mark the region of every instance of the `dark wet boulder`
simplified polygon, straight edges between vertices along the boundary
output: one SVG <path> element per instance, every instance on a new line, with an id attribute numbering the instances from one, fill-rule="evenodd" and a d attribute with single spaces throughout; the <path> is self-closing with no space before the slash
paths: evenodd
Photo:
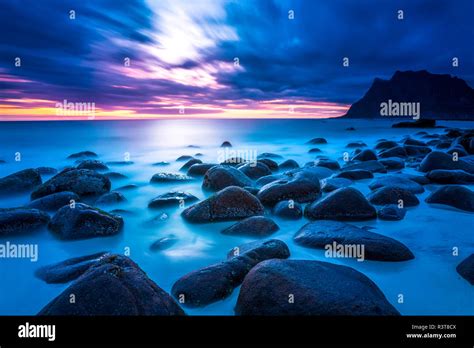
<path id="1" fill-rule="evenodd" d="M 345 170 L 335 175 L 335 178 L 342 178 L 352 180 L 360 180 L 372 178 L 374 177 L 372 173 L 372 172 L 365 170 Z"/>
<path id="2" fill-rule="evenodd" d="M 399 157 L 404 158 L 408 156 L 406 151 L 404 147 L 400 146 L 397 146 L 392 148 L 384 150 L 380 152 L 379 152 L 378 156 L 381 158 L 395 157 Z"/>
<path id="3" fill-rule="evenodd" d="M 399 170 L 405 168 L 405 162 L 401 158 L 395 157 L 390 157 L 388 158 L 383 158 L 379 160 L 380 163 L 385 166 L 387 170 Z"/>
<path id="4" fill-rule="evenodd" d="M 348 170 L 365 170 L 369 171 L 373 173 L 384 173 L 388 172 L 384 165 L 378 161 L 372 160 L 371 161 L 355 162 L 350 162 L 345 165 L 342 169 L 347 171 Z"/>
<path id="5" fill-rule="evenodd" d="M 279 168 L 277 162 L 276 162 L 273 160 L 268 158 L 265 158 L 257 160 L 257 162 L 265 164 L 271 171 L 277 171 Z"/>
<path id="6" fill-rule="evenodd" d="M 260 178 L 256 181 L 256 185 L 260 187 L 275 181 L 288 179 L 288 176 L 284 174 L 271 174 L 273 175 L 268 175 Z"/>
<path id="7" fill-rule="evenodd" d="M 325 192 L 331 192 L 343 187 L 347 187 L 351 185 L 352 185 L 353 181 L 349 179 L 345 178 L 344 178 L 334 177 L 336 178 L 331 178 L 322 180 L 322 191 Z"/>
<path id="8" fill-rule="evenodd" d="M 428 145 L 424 142 L 413 138 L 407 137 L 403 142 L 404 145 L 424 146 L 426 146 Z"/>
<path id="9" fill-rule="evenodd" d="M 330 193 L 325 197 L 306 206 L 304 213 L 306 217 L 312 220 L 328 219 L 333 220 L 358 221 L 372 219 L 376 218 L 376 210 L 367 200 L 361 192 L 354 188 L 350 187 L 345 187 L 336 190 Z"/>
<path id="10" fill-rule="evenodd" d="M 271 175 L 272 173 L 268 166 L 266 164 L 259 162 L 249 162 L 238 167 L 238 171 L 239 170 L 243 173 L 249 178 L 254 180 L 259 179 L 259 178 L 264 176 Z M 233 185 L 236 186 L 240 186 L 238 185 Z"/>
<path id="11" fill-rule="evenodd" d="M 155 208 L 176 207 L 183 206 L 190 203 L 194 202 L 198 200 L 198 198 L 191 194 L 186 192 L 180 191 L 172 191 L 167 193 L 159 195 L 151 200 L 148 204 L 148 208 Z"/>
<path id="12" fill-rule="evenodd" d="M 195 164 L 188 168 L 187 175 L 193 177 L 204 176 L 207 171 L 211 168 L 217 165 L 218 164 L 200 163 L 199 164 Z"/>
<path id="13" fill-rule="evenodd" d="M 194 158 L 193 156 L 187 155 L 181 155 L 183 156 L 179 156 L 176 160 L 178 162 L 182 162 L 190 160 Z"/>
<path id="14" fill-rule="evenodd" d="M 101 210 L 82 203 L 77 203 L 73 206 L 67 205 L 58 210 L 51 220 L 48 226 L 50 230 L 62 239 L 69 240 L 82 239 L 115 235 L 120 231 L 123 225 L 123 219 L 117 215 L 113 215 Z"/>
<path id="15" fill-rule="evenodd" d="M 449 154 L 453 155 L 455 154 L 458 158 L 461 157 L 468 156 L 469 154 L 462 146 L 458 145 L 457 146 L 453 146 L 449 148 L 446 152 Z"/>
<path id="16" fill-rule="evenodd" d="M 449 149 L 451 147 L 451 143 L 450 141 L 446 141 L 442 142 L 438 140 L 435 141 L 437 142 L 435 147 L 437 148 L 435 149 Z"/>
<path id="17" fill-rule="evenodd" d="M 139 186 L 135 184 L 128 184 L 123 186 L 122 186 L 115 189 L 117 191 L 128 191 L 135 190 L 139 188 Z"/>
<path id="18" fill-rule="evenodd" d="M 222 148 L 231 147 L 232 147 L 232 144 L 228 141 L 224 141 L 221 145 L 220 147 Z"/>
<path id="19" fill-rule="evenodd" d="M 287 160 L 279 164 L 279 169 L 282 170 L 287 170 L 300 168 L 299 164 L 294 160 L 290 159 Z"/>
<path id="20" fill-rule="evenodd" d="M 32 201 L 27 205 L 28 208 L 32 208 L 41 210 L 46 211 L 55 211 L 64 206 L 75 202 L 79 202 L 80 199 L 78 195 L 73 192 L 64 191 L 42 197 Z"/>
<path id="21" fill-rule="evenodd" d="M 388 175 L 376 178 L 368 185 L 371 190 L 375 190 L 379 188 L 388 186 L 391 187 L 395 187 L 410 191 L 411 192 L 416 194 L 425 192 L 423 186 L 414 181 L 407 178 L 403 176 L 394 174 L 396 175 Z"/>
<path id="22" fill-rule="evenodd" d="M 260 237 L 266 237 L 274 233 L 279 230 L 279 226 L 275 222 L 269 218 L 262 216 L 254 216 L 244 219 L 221 231 L 222 234 L 227 235 L 241 236 Z"/>
<path id="23" fill-rule="evenodd" d="M 437 151 L 433 151 L 427 154 L 420 164 L 419 171 L 423 172 L 427 172 L 438 169 L 454 170 L 458 169 L 463 170 L 471 174 L 474 174 L 474 164 L 461 158 L 455 161 L 453 156 L 443 152 Z"/>
<path id="24" fill-rule="evenodd" d="M 474 285 L 474 254 L 471 254 L 470 256 L 465 259 L 456 267 L 456 271 L 465 279 L 472 285 Z"/>
<path id="25" fill-rule="evenodd" d="M 134 162 L 130 160 L 125 160 L 123 161 L 110 161 L 106 162 L 106 165 L 119 166 L 129 166 L 134 164 Z"/>
<path id="26" fill-rule="evenodd" d="M 421 185 L 426 185 L 431 183 L 431 182 L 427 177 L 420 175 L 409 174 L 403 173 L 395 173 L 394 175 L 400 176 L 406 178 L 415 182 Z"/>
<path id="27" fill-rule="evenodd" d="M 257 156 L 257 159 L 263 159 L 267 158 L 272 159 L 282 159 L 284 158 L 280 155 L 273 153 L 269 153 L 265 152 L 267 153 L 262 153 Z"/>
<path id="28" fill-rule="evenodd" d="M 214 191 L 218 191 L 231 186 L 245 187 L 246 186 L 253 186 L 253 183 L 251 179 L 241 171 L 231 166 L 226 166 L 221 165 L 213 167 L 207 171 L 204 177 L 202 186 L 206 189 Z"/>
<path id="29" fill-rule="evenodd" d="M 327 144 L 327 140 L 323 138 L 314 138 L 310 140 L 306 143 L 309 144 L 315 145 L 320 144 Z"/>
<path id="30" fill-rule="evenodd" d="M 34 190 L 31 195 L 32 200 L 55 193 L 65 191 L 73 192 L 81 197 L 86 196 L 97 196 L 110 191 L 111 185 L 110 179 L 101 174 L 91 170 L 85 169 L 69 169 L 69 170 L 61 172 L 48 180 Z"/>
<path id="31" fill-rule="evenodd" d="M 123 194 L 119 192 L 115 191 L 111 191 L 102 195 L 95 201 L 95 205 L 109 205 L 121 203 L 126 202 L 127 200 Z"/>
<path id="32" fill-rule="evenodd" d="M 185 209 L 182 213 L 183 218 L 188 221 L 194 223 L 204 223 L 218 221 L 240 220 L 252 216 L 264 215 L 264 208 L 258 199 L 253 195 L 247 191 L 239 187 L 231 186 L 222 190 L 205 200 Z"/>
<path id="33" fill-rule="evenodd" d="M 451 184 L 466 185 L 474 183 L 474 175 L 466 172 L 462 170 L 450 170 L 436 169 L 438 170 L 433 170 L 427 173 L 426 177 L 432 182 L 440 184 Z"/>
<path id="34" fill-rule="evenodd" d="M 202 164 L 202 161 L 199 159 L 193 158 L 189 160 L 180 168 L 180 171 L 188 171 L 189 168 L 193 165 L 198 164 Z"/>
<path id="35" fill-rule="evenodd" d="M 230 166 L 237 167 L 241 165 L 249 162 L 249 161 L 240 157 L 230 157 L 219 164 L 225 166 Z"/>
<path id="36" fill-rule="evenodd" d="M 42 183 L 41 174 L 35 169 L 26 169 L 14 173 L 4 177 L 0 179 L 0 195 L 6 195 L 19 193 L 32 190 L 33 189 Z"/>
<path id="37" fill-rule="evenodd" d="M 257 187 L 252 187 L 246 186 L 242 188 L 244 189 L 255 196 L 258 194 L 259 190 L 259 188 Z"/>
<path id="38" fill-rule="evenodd" d="M 333 171 L 329 168 L 315 165 L 315 162 L 309 162 L 302 168 L 286 172 L 284 173 L 291 178 L 305 178 L 310 180 L 317 181 L 327 178 L 333 175 Z"/>
<path id="39" fill-rule="evenodd" d="M 234 288 L 241 284 L 248 272 L 256 265 L 265 260 L 272 259 L 283 259 L 289 257 L 289 249 L 282 241 L 276 240 L 268 240 L 252 246 L 244 252 L 240 251 L 237 255 L 227 260 L 189 273 L 180 278 L 173 286 L 171 292 L 175 298 L 182 300 L 183 305 L 190 307 L 201 307 L 228 297 L 232 292 Z"/>
<path id="40" fill-rule="evenodd" d="M 336 160 L 326 159 L 317 159 L 314 164 L 318 167 L 322 167 L 327 168 L 333 170 L 340 170 L 340 165 Z"/>
<path id="41" fill-rule="evenodd" d="M 344 130 L 349 131 L 354 131 L 357 129 L 353 127 L 348 127 Z"/>
<path id="42" fill-rule="evenodd" d="M 168 249 L 178 242 L 178 238 L 173 234 L 169 234 L 169 235 L 160 238 L 151 244 L 150 249 L 152 251 L 159 251 Z"/>
<path id="43" fill-rule="evenodd" d="M 423 157 L 425 156 L 432 151 L 431 148 L 423 146 L 405 145 L 404 148 L 406 152 L 407 155 L 413 157 Z"/>
<path id="44" fill-rule="evenodd" d="M 98 156 L 97 154 L 91 151 L 82 151 L 80 152 L 74 153 L 68 156 L 67 158 L 69 159 L 73 159 L 90 158 L 97 158 Z"/>
<path id="45" fill-rule="evenodd" d="M 44 212 L 37 209 L 25 208 L 0 208 L 0 236 L 14 236 L 34 232 L 46 226 L 50 220 L 49 215 Z"/>
<path id="46" fill-rule="evenodd" d="M 412 122 L 409 121 L 405 122 L 394 123 L 391 128 L 434 128 L 436 125 L 436 120 L 432 119 L 419 119 Z"/>
<path id="47" fill-rule="evenodd" d="M 195 179 L 187 175 L 178 173 L 172 173 L 160 172 L 162 173 L 158 173 L 154 174 L 150 180 L 150 183 L 164 183 L 181 182 L 185 182 L 194 180 Z"/>
<path id="48" fill-rule="evenodd" d="M 385 150 L 399 146 L 400 145 L 396 142 L 394 141 L 385 140 L 378 142 L 376 146 L 375 147 L 376 150 Z"/>
<path id="49" fill-rule="evenodd" d="M 260 254 L 264 251 L 269 252 L 279 257 L 276 258 L 287 258 L 291 255 L 287 245 L 283 241 L 276 239 L 270 239 L 268 240 L 258 240 L 242 244 L 234 247 L 228 251 L 227 255 L 227 259 L 231 259 L 252 251 L 256 250 L 260 250 Z"/>
<path id="50" fill-rule="evenodd" d="M 53 175 L 57 173 L 59 171 L 55 168 L 49 167 L 38 167 L 36 169 L 40 175 Z"/>
<path id="51" fill-rule="evenodd" d="M 126 256 L 112 254 L 104 256 L 58 296 L 45 306 L 37 315 L 76 316 L 125 316 L 138 315 L 169 316 L 184 315 L 185 313 L 169 294 L 168 294 L 152 281 L 139 266 Z M 77 302 L 71 304 L 70 299 L 72 293 L 75 297 Z"/>
<path id="52" fill-rule="evenodd" d="M 295 220 L 300 219 L 303 215 L 303 209 L 301 205 L 297 202 L 290 200 L 285 200 L 277 203 L 273 208 L 273 215 L 285 219 L 291 220 Z"/>
<path id="53" fill-rule="evenodd" d="M 66 283 L 74 280 L 86 272 L 89 268 L 98 263 L 103 256 L 107 254 L 106 252 L 93 253 L 94 254 L 71 258 L 61 262 L 41 267 L 35 272 L 35 276 L 49 284 Z"/>
<path id="54" fill-rule="evenodd" d="M 117 172 L 106 172 L 108 173 L 103 173 L 103 175 L 110 179 L 115 180 L 121 180 L 129 178 L 125 175 Z"/>
<path id="55" fill-rule="evenodd" d="M 409 190 L 394 186 L 383 186 L 368 194 L 368 198 L 369 202 L 375 205 L 399 204 L 402 202 L 404 207 L 409 207 L 418 205 L 419 201 L 415 194 L 410 191 Z"/>
<path id="56" fill-rule="evenodd" d="M 321 153 L 322 151 L 321 149 L 317 148 L 310 148 L 312 149 L 308 150 L 308 153 Z"/>
<path id="57" fill-rule="evenodd" d="M 345 254 L 342 256 L 356 258 L 362 261 L 365 259 L 369 260 L 386 261 L 405 261 L 415 258 L 410 250 L 403 244 L 393 239 L 350 224 L 336 221 L 324 220 L 312 222 L 305 225 L 297 232 L 293 238 L 295 243 L 309 248 L 324 249 L 329 245 L 331 246 L 335 243 L 344 246 L 351 245 L 364 247 L 362 255 L 351 254 Z M 357 250 L 351 249 L 350 252 L 354 252 Z M 337 249 L 332 251 L 336 253 Z"/>
<path id="58" fill-rule="evenodd" d="M 156 162 L 151 165 L 155 166 L 166 166 L 170 165 L 170 163 L 165 161 L 159 161 L 161 162 Z"/>
<path id="59" fill-rule="evenodd" d="M 355 142 L 351 142 L 346 145 L 346 148 L 358 148 L 365 147 L 368 145 L 361 141 L 357 141 Z"/>
<path id="60" fill-rule="evenodd" d="M 406 209 L 405 208 L 401 208 L 397 205 L 393 204 L 389 204 L 384 206 L 378 210 L 377 214 L 378 214 L 379 219 L 383 220 L 396 221 L 401 220 L 405 217 L 406 213 Z"/>
<path id="61" fill-rule="evenodd" d="M 462 210 L 470 212 L 474 212 L 474 192 L 467 188 L 462 186 L 454 185 L 450 185 L 448 186 L 444 186 L 431 193 L 425 200 L 427 203 L 431 203 L 440 204 L 451 206 Z"/>
<path id="62" fill-rule="evenodd" d="M 109 169 L 107 165 L 104 163 L 98 160 L 83 160 L 79 162 L 76 168 L 79 169 L 83 169 L 96 170 L 98 171 L 103 170 L 107 170 Z"/>
<path id="63" fill-rule="evenodd" d="M 364 149 L 352 158 L 353 161 L 364 161 L 377 160 L 377 156 L 374 151 L 373 151 L 369 149 Z"/>
<path id="64" fill-rule="evenodd" d="M 283 316 L 287 315 L 296 316 L 310 315 L 331 316 L 337 315 L 356 316 L 378 316 L 399 315 L 398 311 L 390 304 L 376 284 L 363 274 L 349 267 L 324 262 L 308 260 L 278 260 L 274 259 L 261 262 L 248 273 L 242 284 L 235 309 L 236 315 L 255 316 Z M 290 301 L 289 295 L 294 301 Z"/>
<path id="65" fill-rule="evenodd" d="M 260 190 L 257 196 L 264 205 L 273 206 L 283 200 L 293 200 L 299 203 L 309 202 L 312 201 L 320 196 L 320 184 L 318 179 L 315 180 L 304 176 L 303 171 L 298 175 L 296 175 L 287 179 L 279 180 L 275 181 L 263 186 Z"/>

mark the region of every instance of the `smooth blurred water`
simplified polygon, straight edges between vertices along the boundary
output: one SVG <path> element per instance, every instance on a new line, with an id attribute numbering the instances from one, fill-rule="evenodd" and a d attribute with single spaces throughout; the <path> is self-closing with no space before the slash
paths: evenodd
<path id="1" fill-rule="evenodd" d="M 202 199 L 210 195 L 201 189 L 201 180 L 183 184 L 148 184 L 152 175 L 160 171 L 177 172 L 183 163 L 174 160 L 182 155 L 204 154 L 200 158 L 203 162 L 216 163 L 222 155 L 220 145 L 225 139 L 233 144 L 233 148 L 254 153 L 273 152 L 295 160 L 301 165 L 315 159 L 316 154 L 308 154 L 309 145 L 305 144 L 312 137 L 325 137 L 329 144 L 312 146 L 323 150 L 322 154 L 338 160 L 342 163 L 342 158 L 347 142 L 362 140 L 372 147 L 379 138 L 398 140 L 405 135 L 417 133 L 417 129 L 392 129 L 389 121 L 341 120 L 158 120 L 151 121 L 26 122 L 0 122 L 0 158 L 7 162 L 0 165 L 0 177 L 27 168 L 50 166 L 61 169 L 75 162 L 65 158 L 71 153 L 87 150 L 96 152 L 102 161 L 122 161 L 127 155 L 134 164 L 126 166 L 110 166 L 111 170 L 127 175 L 127 180 L 113 180 L 113 189 L 131 183 L 139 185 L 138 190 L 125 192 L 127 202 L 108 209 L 120 208 L 131 211 L 134 215 L 124 215 L 125 229 L 117 236 L 77 241 L 59 241 L 47 230 L 25 236 L 0 238 L 0 243 L 37 243 L 39 247 L 39 259 L 37 263 L 24 259 L 0 259 L 0 314 L 18 315 L 34 314 L 67 287 L 67 285 L 49 285 L 34 277 L 34 271 L 40 266 L 104 250 L 119 253 L 129 249 L 131 258 L 164 290 L 169 291 L 176 280 L 188 272 L 224 260 L 229 249 L 253 239 L 222 235 L 219 231 L 233 222 L 194 225 L 186 224 L 180 215 L 181 209 L 151 210 L 147 207 L 148 201 L 158 195 L 176 189 L 189 192 Z M 435 186 L 426 186 L 427 192 L 418 195 L 421 205 L 409 209 L 404 221 L 394 222 L 377 220 L 354 224 L 376 227 L 374 231 L 400 240 L 412 250 L 416 258 L 411 261 L 399 263 L 335 259 L 330 261 L 353 267 L 370 277 L 382 290 L 388 299 L 403 315 L 474 315 L 474 288 L 455 271 L 456 265 L 474 251 L 473 214 L 451 209 L 428 206 L 423 200 Z M 285 241 L 289 245 L 292 259 L 310 259 L 327 261 L 323 251 L 303 248 L 292 243 L 292 236 L 308 220 L 286 221 L 275 218 L 281 229 L 271 237 Z M 229 298 L 200 309 L 185 310 L 190 314 L 232 315 L 238 292 L 237 288 Z M 156 239 L 174 233 L 180 241 L 169 249 L 159 252 L 150 252 L 149 247 Z M 29 194 L 0 198 L 0 207 L 20 206 L 29 202 Z M 151 227 L 145 222 L 165 212 L 169 218 Z M 443 122 L 451 127 L 474 128 L 474 122 Z M 361 180 L 354 186 L 365 193 L 369 192 L 367 185 L 371 180 Z M 151 164 L 162 161 L 171 162 L 168 167 L 156 167 Z M 459 247 L 459 256 L 452 256 L 452 247 Z M 397 303 L 398 294 L 403 294 L 404 304 Z M 434 129 L 427 132 L 442 133 L 443 129 Z M 355 127 L 357 131 L 346 131 L 349 126 Z M 19 153 L 22 161 L 14 161 Z M 415 172 L 412 168 L 405 172 Z"/>

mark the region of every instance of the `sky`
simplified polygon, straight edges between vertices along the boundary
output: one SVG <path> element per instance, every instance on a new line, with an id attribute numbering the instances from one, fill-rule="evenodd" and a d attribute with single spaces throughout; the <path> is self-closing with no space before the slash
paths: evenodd
<path id="1" fill-rule="evenodd" d="M 1 0 L 0 5 L 0 120 L 184 118 L 188 117 L 221 118 L 323 118 L 343 115 L 351 104 L 362 97 L 376 77 L 389 79 L 396 70 L 427 70 L 434 73 L 448 73 L 464 79 L 474 87 L 474 1 L 470 0 L 274 0 L 74 0 Z M 458 67 L 452 64 L 454 56 L 458 59 Z M 345 57 L 349 59 L 347 67 L 343 65 Z"/>

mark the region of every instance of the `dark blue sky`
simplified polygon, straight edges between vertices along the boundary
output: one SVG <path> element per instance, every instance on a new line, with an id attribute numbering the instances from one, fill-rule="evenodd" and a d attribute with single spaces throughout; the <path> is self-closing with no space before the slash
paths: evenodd
<path id="1" fill-rule="evenodd" d="M 56 102 L 64 100 L 93 102 L 110 117 L 114 115 L 175 115 L 179 107 L 185 107 L 188 114 L 203 115 L 234 115 L 242 112 L 254 117 L 279 114 L 290 105 L 295 105 L 296 116 L 316 113 L 334 115 L 363 95 L 375 77 L 389 78 L 397 70 L 428 70 L 435 73 L 448 73 L 461 77 L 474 87 L 474 0 L 326 0 L 252 0 L 244 1 L 194 0 L 185 1 L 171 0 L 84 1 L 72 0 L 1 0 L 0 8 L 0 95 L 3 114 L 30 116 L 48 114 Z M 452 57 L 459 57 L 459 68 L 452 67 Z M 342 67 L 343 57 L 349 57 L 350 67 Z M 404 10 L 404 20 L 398 20 L 398 10 Z M 294 20 L 287 18 L 290 10 L 294 11 Z M 21 58 L 21 66 L 15 66 L 16 57 Z M 125 66 L 124 58 L 130 58 L 130 66 Z M 75 19 L 70 18 L 70 10 L 75 10 Z M 235 66 L 234 59 L 239 58 L 239 66 Z"/>

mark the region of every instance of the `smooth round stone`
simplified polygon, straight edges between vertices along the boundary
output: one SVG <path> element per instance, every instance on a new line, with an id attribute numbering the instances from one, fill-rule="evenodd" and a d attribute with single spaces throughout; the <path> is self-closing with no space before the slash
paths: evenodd
<path id="1" fill-rule="evenodd" d="M 279 201 L 274 207 L 273 210 L 273 215 L 285 219 L 291 220 L 295 220 L 300 219 L 303 215 L 303 209 L 301 205 L 297 202 L 290 200 Z"/>

